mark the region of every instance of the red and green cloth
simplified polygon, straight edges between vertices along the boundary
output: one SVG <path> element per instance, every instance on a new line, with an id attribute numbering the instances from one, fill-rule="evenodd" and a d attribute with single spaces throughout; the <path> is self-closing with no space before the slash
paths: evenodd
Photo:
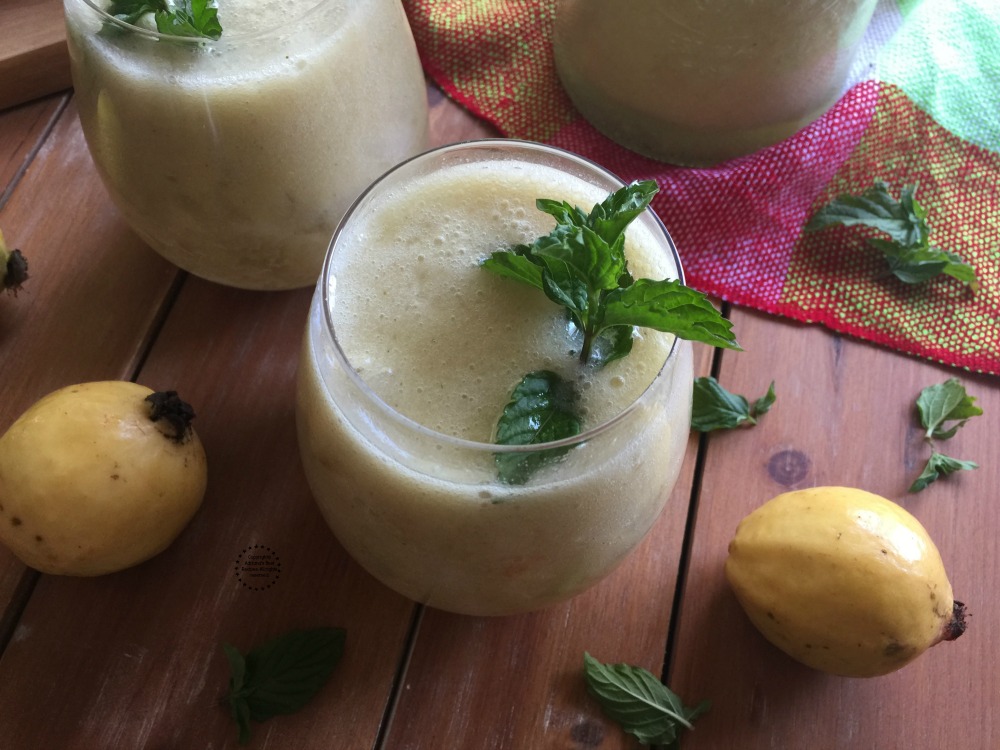
<path id="1" fill-rule="evenodd" d="M 727 301 L 814 323 L 918 356 L 982 372 L 1000 374 L 1000 0 L 881 0 L 853 72 L 853 84 L 827 115 L 787 141 L 710 169 L 672 167 L 634 154 L 609 141 L 583 120 L 562 89 L 554 68 L 550 40 L 556 0 L 403 0 L 426 71 L 449 96 L 508 135 L 564 147 L 602 164 L 625 180 L 655 179 L 662 188 L 653 205 L 672 234 L 681 255 L 688 284 Z M 927 211 L 933 245 L 957 254 L 975 268 L 981 287 L 976 291 L 944 275 L 919 285 L 907 285 L 888 275 L 881 255 L 864 241 L 861 232 L 840 227 L 804 234 L 801 227 L 816 210 L 841 193 L 861 194 L 878 179 L 889 183 L 895 195 L 904 184 L 917 184 L 917 199 Z"/>

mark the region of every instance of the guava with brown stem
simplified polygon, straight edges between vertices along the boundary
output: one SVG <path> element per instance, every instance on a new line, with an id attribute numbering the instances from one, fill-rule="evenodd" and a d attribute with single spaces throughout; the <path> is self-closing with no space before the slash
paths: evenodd
<path id="1" fill-rule="evenodd" d="M 965 605 L 955 600 L 939 551 L 923 526 L 901 506 L 875 494 L 847 487 L 817 487 L 780 494 L 754 511 L 741 521 L 731 542 L 725 570 L 730 585 L 753 624 L 770 642 L 801 663 L 828 673 L 856 677 L 878 676 L 898 670 L 942 640 L 954 640 L 965 631 Z"/>
<path id="2" fill-rule="evenodd" d="M 207 462 L 202 443 L 190 424 L 195 412 L 172 391 L 158 392 L 129 381 L 103 381 L 67 386 L 44 397 L 22 414 L 0 438 L 0 539 L 24 564 L 46 573 L 91 576 L 117 571 L 141 563 L 166 549 L 183 530 L 202 503 L 207 484 Z"/>

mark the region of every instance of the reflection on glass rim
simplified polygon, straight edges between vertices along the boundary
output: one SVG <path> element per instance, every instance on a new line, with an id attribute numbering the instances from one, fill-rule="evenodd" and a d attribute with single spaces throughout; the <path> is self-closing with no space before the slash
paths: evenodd
<path id="1" fill-rule="evenodd" d="M 337 360 L 357 388 L 388 418 L 410 430 L 455 447 L 494 453 L 531 453 L 549 449 L 579 445 L 611 429 L 633 412 L 645 400 L 652 389 L 661 379 L 666 368 L 676 357 L 679 338 L 675 337 L 665 360 L 653 381 L 635 400 L 613 418 L 571 437 L 549 442 L 526 445 L 500 445 L 461 438 L 434 430 L 401 413 L 382 399 L 364 380 L 349 361 L 338 340 L 332 318 L 331 282 L 332 258 L 339 238 L 355 214 L 370 195 L 401 170 L 416 163 L 455 151 L 512 152 L 516 155 L 537 153 L 547 155 L 582 168 L 612 182 L 619 188 L 626 184 L 616 175 L 593 161 L 561 148 L 524 140 L 500 138 L 467 141 L 436 147 L 399 163 L 379 177 L 357 197 L 340 221 L 329 244 L 320 278 L 324 318 L 324 333 L 332 339 Z M 648 207 L 644 215 L 651 215 L 669 249 L 680 281 L 684 281 L 682 265 L 672 238 L 655 211 Z M 509 161 L 528 161 L 509 157 Z"/>

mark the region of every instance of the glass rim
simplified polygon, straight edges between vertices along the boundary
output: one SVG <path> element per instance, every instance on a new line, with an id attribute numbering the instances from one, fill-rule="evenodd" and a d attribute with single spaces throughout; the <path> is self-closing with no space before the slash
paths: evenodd
<path id="1" fill-rule="evenodd" d="M 125 32 L 154 40 L 195 47 L 206 47 L 229 44 L 235 41 L 252 40 L 259 37 L 273 34 L 313 13 L 318 7 L 328 4 L 330 0 L 317 0 L 300 14 L 290 17 L 278 26 L 249 32 L 226 33 L 223 26 L 223 36 L 218 39 L 164 34 L 156 30 L 132 24 L 114 16 L 96 4 L 97 0 L 79 0 L 99 15 L 102 19 Z"/>
<path id="2" fill-rule="evenodd" d="M 613 417 L 570 437 L 559 440 L 527 445 L 504 445 L 462 438 L 435 430 L 405 415 L 380 397 L 356 370 L 342 348 L 334 327 L 330 289 L 333 256 L 338 240 L 353 216 L 369 196 L 400 170 L 414 163 L 446 152 L 480 148 L 514 148 L 526 153 L 543 153 L 553 155 L 600 174 L 623 187 L 627 184 L 610 170 L 585 157 L 558 147 L 515 138 L 486 138 L 456 142 L 435 147 L 400 162 L 375 179 L 352 203 L 341 219 L 328 245 L 319 281 L 322 291 L 324 331 L 332 340 L 335 356 L 354 385 L 383 413 L 396 423 L 434 440 L 458 448 L 504 454 L 531 453 L 580 445 L 612 429 L 638 408 L 661 379 L 668 365 L 679 356 L 678 349 L 681 339 L 675 335 L 667 355 L 653 379 L 634 400 Z M 683 267 L 673 239 L 655 211 L 649 206 L 645 210 L 653 219 L 655 228 L 662 234 L 676 268 L 678 281 L 684 283 Z"/>

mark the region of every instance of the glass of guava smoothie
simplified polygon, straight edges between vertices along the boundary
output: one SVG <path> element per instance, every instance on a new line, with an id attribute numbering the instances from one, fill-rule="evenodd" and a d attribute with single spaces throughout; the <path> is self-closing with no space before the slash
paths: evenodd
<path id="1" fill-rule="evenodd" d="M 627 0 L 558 0 L 552 42 L 558 74 L 569 96 L 583 116 L 600 131 L 623 146 L 654 159 L 686 166 L 708 166 L 753 152 L 787 138 L 824 114 L 843 92 L 861 40 L 878 0 Z"/>
<path id="2" fill-rule="evenodd" d="M 218 18 L 223 30 L 218 40 L 159 34 L 150 14 L 131 25 L 106 14 L 110 0 L 64 0 L 75 98 L 87 143 L 106 188 L 130 227 L 162 256 L 193 274 L 222 284 L 251 289 L 284 289 L 314 285 L 331 235 L 347 207 L 376 176 L 427 147 L 427 93 L 413 38 L 399 0 L 218 0 Z"/>
<path id="3" fill-rule="evenodd" d="M 343 546 L 371 574 L 396 591 L 432 607 L 472 615 L 504 615 L 541 608 L 577 594 L 606 576 L 640 543 L 660 513 L 678 476 L 690 427 L 692 360 L 690 343 L 668 334 L 637 328 L 632 354 L 600 368 L 580 364 L 564 311 L 539 291 L 486 272 L 479 264 L 489 254 L 549 233 L 555 220 L 535 208 L 536 198 L 553 198 L 589 209 L 623 185 L 612 173 L 568 152 L 520 140 L 487 140 L 442 147 L 401 164 L 376 181 L 350 209 L 333 237 L 305 330 L 297 387 L 297 433 L 305 474 L 322 514 Z M 495 424 L 520 377 L 535 370 L 555 371 L 577 388 L 583 430 L 575 437 L 529 446 L 494 445 Z M 653 211 L 647 208 L 625 231 L 625 254 L 634 277 L 681 278 L 681 267 L 672 240 Z M 562 448 L 566 451 L 518 485 L 499 479 L 496 456 Z"/>

